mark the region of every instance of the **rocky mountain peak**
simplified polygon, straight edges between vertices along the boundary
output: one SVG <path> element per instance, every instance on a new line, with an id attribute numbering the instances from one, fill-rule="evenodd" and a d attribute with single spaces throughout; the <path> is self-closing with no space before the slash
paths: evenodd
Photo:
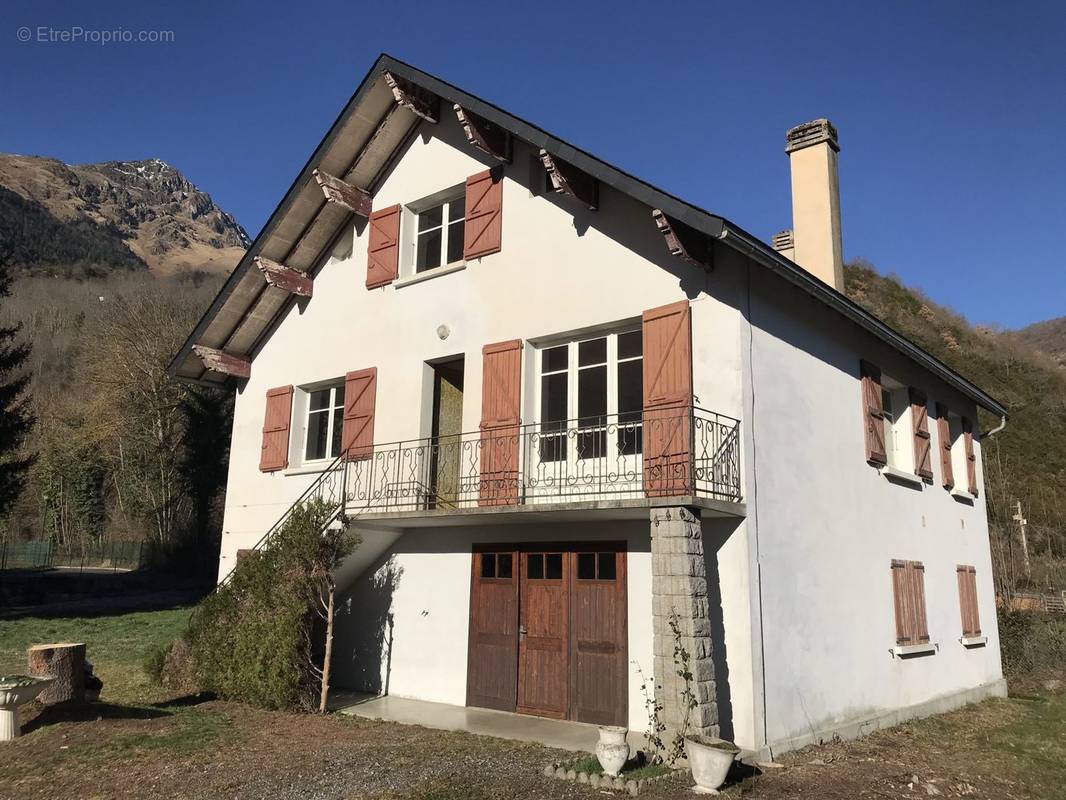
<path id="1" fill-rule="evenodd" d="M 45 213 L 67 225 L 83 226 L 87 222 L 99 227 L 101 234 L 120 240 L 119 244 L 153 271 L 163 274 L 191 270 L 218 272 L 231 270 L 250 243 L 248 235 L 231 215 L 218 207 L 207 193 L 203 192 L 174 167 L 160 159 L 68 165 L 53 159 L 0 154 L 0 185 L 21 197 L 24 201 L 35 206 L 33 214 Z"/>

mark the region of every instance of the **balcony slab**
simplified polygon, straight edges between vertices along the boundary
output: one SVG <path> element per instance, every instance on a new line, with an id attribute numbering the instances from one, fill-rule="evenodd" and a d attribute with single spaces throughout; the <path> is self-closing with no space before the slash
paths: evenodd
<path id="1" fill-rule="evenodd" d="M 746 516 L 746 505 L 742 502 L 733 502 L 689 495 L 663 498 L 607 499 L 561 502 L 542 502 L 503 506 L 468 507 L 468 508 L 362 512 L 351 507 L 347 508 L 347 516 L 352 523 L 371 525 L 378 528 L 401 528 L 448 527 L 465 525 L 520 524 L 530 523 L 650 519 L 651 508 L 681 506 L 700 511 L 701 517 L 725 517 L 742 518 Z"/>

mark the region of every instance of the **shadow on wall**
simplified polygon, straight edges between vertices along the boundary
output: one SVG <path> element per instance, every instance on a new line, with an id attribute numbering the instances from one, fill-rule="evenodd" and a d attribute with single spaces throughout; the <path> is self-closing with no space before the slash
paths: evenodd
<path id="1" fill-rule="evenodd" d="M 404 570 L 396 564 L 394 555 L 390 555 L 353 584 L 346 594 L 337 615 L 333 660 L 334 684 L 338 687 L 383 695 L 388 694 L 393 636 L 392 602 Z"/>
<path id="2" fill-rule="evenodd" d="M 721 585 L 717 553 L 737 528 L 739 521 L 723 519 L 703 519 L 702 524 L 705 568 L 707 581 L 708 618 L 710 623 L 712 644 L 712 658 L 715 674 L 715 688 L 721 738 L 728 741 L 734 741 L 734 731 L 724 626 Z"/>

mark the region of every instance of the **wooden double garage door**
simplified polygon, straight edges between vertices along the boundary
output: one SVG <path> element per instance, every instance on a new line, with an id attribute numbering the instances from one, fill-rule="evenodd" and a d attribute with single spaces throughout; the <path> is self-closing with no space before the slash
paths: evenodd
<path id="1" fill-rule="evenodd" d="M 599 724 L 627 724 L 626 556 L 624 542 L 477 546 L 473 551 L 467 699 L 469 705 Z"/>

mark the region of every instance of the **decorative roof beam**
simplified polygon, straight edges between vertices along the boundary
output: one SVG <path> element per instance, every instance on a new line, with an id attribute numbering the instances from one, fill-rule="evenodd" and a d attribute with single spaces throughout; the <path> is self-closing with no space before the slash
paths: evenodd
<path id="1" fill-rule="evenodd" d="M 238 378 L 247 379 L 250 375 L 250 360 L 245 357 L 233 355 L 217 349 L 195 344 L 192 349 L 201 360 L 205 369 L 221 374 Z"/>
<path id="2" fill-rule="evenodd" d="M 598 209 L 598 194 L 599 184 L 596 179 L 565 162 L 554 157 L 545 150 L 541 148 L 539 156 L 550 178 L 555 191 L 559 193 L 567 194 L 593 210 Z"/>
<path id="3" fill-rule="evenodd" d="M 439 97 L 401 78 L 394 76 L 390 71 L 384 71 L 383 76 L 399 105 L 406 108 L 419 117 L 431 123 L 437 123 L 438 117 Z"/>
<path id="4" fill-rule="evenodd" d="M 453 107 L 469 143 L 480 149 L 489 155 L 503 162 L 510 162 L 512 153 L 512 138 L 510 133 L 462 108 L 458 103 Z"/>
<path id="5" fill-rule="evenodd" d="M 713 240 L 683 223 L 669 218 L 660 209 L 652 209 L 652 216 L 659 231 L 664 237 L 668 249 L 671 254 L 690 264 L 706 269 L 713 269 Z"/>
<path id="6" fill-rule="evenodd" d="M 356 214 L 368 218 L 372 210 L 372 197 L 365 191 L 343 180 L 323 171 L 316 169 L 312 173 L 315 180 L 324 193 L 327 202 L 337 204 Z"/>
<path id="7" fill-rule="evenodd" d="M 254 259 L 255 265 L 262 273 L 268 285 L 302 297 L 312 297 L 313 280 L 307 273 L 299 271 L 285 265 L 257 255 Z"/>

